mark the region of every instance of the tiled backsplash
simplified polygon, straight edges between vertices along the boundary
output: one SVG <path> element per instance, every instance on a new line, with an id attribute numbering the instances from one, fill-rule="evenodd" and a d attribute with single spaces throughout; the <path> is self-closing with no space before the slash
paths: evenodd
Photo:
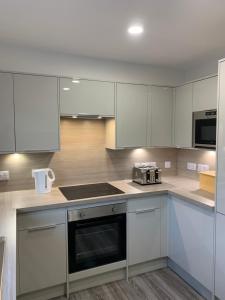
<path id="1" fill-rule="evenodd" d="M 201 149 L 196 150 L 182 149 L 178 149 L 177 154 L 177 174 L 182 176 L 186 176 L 190 178 L 198 179 L 199 175 L 197 171 L 195 171 L 187 170 L 187 163 L 189 162 L 199 164 L 205 164 L 209 165 L 209 169 L 212 170 L 216 170 L 216 153 L 215 151 L 205 150 L 199 150 Z"/>
<path id="2" fill-rule="evenodd" d="M 176 175 L 176 157 L 177 149 L 160 148 L 124 150 L 105 150 L 105 124 L 104 120 L 79 120 L 63 119 L 61 122 L 61 151 L 56 153 L 24 154 L 0 155 L 0 170 L 10 170 L 10 180 L 7 182 L 0 182 L 0 191 L 18 190 L 34 188 L 34 182 L 30 175 L 33 168 L 42 168 L 49 167 L 53 169 L 56 175 L 56 180 L 55 185 L 66 185 L 90 182 L 96 182 L 113 180 L 131 178 L 133 162 L 154 161 L 157 165 L 163 169 L 163 174 L 172 175 Z M 171 161 L 171 169 L 164 169 L 164 165 L 165 161 Z"/>

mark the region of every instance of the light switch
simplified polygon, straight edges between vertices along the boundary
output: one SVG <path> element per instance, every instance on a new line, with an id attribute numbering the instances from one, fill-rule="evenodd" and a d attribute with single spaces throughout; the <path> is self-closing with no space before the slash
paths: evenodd
<path id="1" fill-rule="evenodd" d="M 165 161 L 165 168 L 171 168 L 171 161 Z"/>
<path id="2" fill-rule="evenodd" d="M 187 169 L 189 170 L 196 171 L 196 166 L 197 168 L 196 163 L 190 162 L 189 162 L 187 164 Z"/>
<path id="3" fill-rule="evenodd" d="M 207 171 L 209 170 L 209 165 L 205 164 L 198 164 L 197 170 L 198 172 Z"/>
<path id="4" fill-rule="evenodd" d="M 0 181 L 8 181 L 9 179 L 9 171 L 0 171 Z"/>

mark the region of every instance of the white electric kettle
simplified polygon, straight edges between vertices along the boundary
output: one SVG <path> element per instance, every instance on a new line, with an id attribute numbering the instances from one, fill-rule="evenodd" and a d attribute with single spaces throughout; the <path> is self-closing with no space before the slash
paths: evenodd
<path id="1" fill-rule="evenodd" d="M 52 169 L 48 168 L 44 168 L 46 169 L 33 169 L 32 172 L 32 176 L 35 180 L 35 188 L 38 193 L 47 193 L 51 192 L 53 182 L 55 181 L 55 175 Z M 51 176 L 51 177 L 49 176 L 50 174 Z"/>

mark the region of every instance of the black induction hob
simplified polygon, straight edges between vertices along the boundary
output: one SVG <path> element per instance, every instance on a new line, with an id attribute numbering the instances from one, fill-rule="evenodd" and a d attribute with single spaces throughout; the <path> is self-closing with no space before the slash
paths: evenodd
<path id="1" fill-rule="evenodd" d="M 72 186 L 59 187 L 59 189 L 68 201 L 95 197 L 113 195 L 120 194 L 124 194 L 124 192 L 108 183 L 99 183 L 95 184 L 88 184 Z"/>

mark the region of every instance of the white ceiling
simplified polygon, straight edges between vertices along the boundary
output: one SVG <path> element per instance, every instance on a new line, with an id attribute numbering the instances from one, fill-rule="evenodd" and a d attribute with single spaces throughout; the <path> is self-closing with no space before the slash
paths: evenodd
<path id="1" fill-rule="evenodd" d="M 225 0 L 219 0 L 0 0 L 0 44 L 7 44 L 30 47 L 78 55 L 157 65 L 179 68 L 185 68 L 194 63 L 225 56 Z M 141 37 L 135 38 L 128 36 L 126 27 L 135 22 L 144 24 L 145 32 Z"/>

